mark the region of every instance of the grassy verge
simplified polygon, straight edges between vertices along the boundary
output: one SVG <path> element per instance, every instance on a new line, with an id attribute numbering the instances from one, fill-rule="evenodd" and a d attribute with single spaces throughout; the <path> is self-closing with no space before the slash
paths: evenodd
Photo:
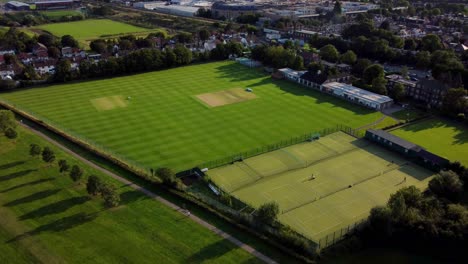
<path id="1" fill-rule="evenodd" d="M 202 208 L 187 203 L 187 201 L 180 197 L 168 192 L 156 185 L 154 185 L 125 170 L 102 158 L 95 155 L 79 146 L 48 130 L 38 126 L 24 119 L 23 121 L 37 130 L 45 134 L 56 141 L 77 153 L 81 156 L 100 166 L 144 187 L 172 202 L 180 206 L 184 205 L 195 214 L 207 222 L 219 228 L 228 233 L 232 234 L 238 239 L 245 243 L 246 243 L 280 263 L 301 263 L 289 255 L 279 250 L 275 247 L 266 243 L 259 238 L 248 232 L 237 227 L 214 215 L 210 212 Z"/>

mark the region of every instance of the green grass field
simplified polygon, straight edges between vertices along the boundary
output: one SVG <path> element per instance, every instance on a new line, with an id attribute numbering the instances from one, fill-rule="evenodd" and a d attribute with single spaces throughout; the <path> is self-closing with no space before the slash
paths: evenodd
<path id="1" fill-rule="evenodd" d="M 148 32 L 152 31 L 152 30 L 135 26 L 128 24 L 107 19 L 90 19 L 88 20 L 84 20 L 72 22 L 56 23 L 41 25 L 36 27 L 36 28 L 47 31 L 56 36 L 60 37 L 64 35 L 71 35 L 82 43 L 98 38 L 112 35 L 136 33 L 144 32 Z"/>
<path id="2" fill-rule="evenodd" d="M 9 141 L 1 134 L 0 139 L 0 263 L 152 263 L 156 260 L 162 263 L 240 263 L 257 263 L 257 259 L 248 253 L 170 208 L 90 168 L 53 147 L 58 159 L 66 158 L 70 163 L 79 165 L 85 169 L 85 175 L 98 175 L 105 181 L 117 185 L 123 203 L 114 209 L 105 209 L 100 198 L 89 198 L 86 193 L 85 184 L 74 184 L 68 176 L 59 174 L 57 165 L 48 166 L 38 159 L 28 157 L 30 143 L 48 145 L 45 141 L 23 129 L 19 129 L 20 137 L 15 141 Z"/>
<path id="3" fill-rule="evenodd" d="M 40 14 L 52 19 L 71 16 L 79 16 L 84 15 L 80 12 L 75 10 L 58 10 L 54 11 L 43 11 L 39 12 Z"/>
<path id="4" fill-rule="evenodd" d="M 436 154 L 440 155 L 452 161 L 460 161 L 463 165 L 468 166 L 468 129 L 463 124 L 437 118 L 430 118 L 432 119 L 425 120 L 392 131 L 391 133 L 417 144 Z"/>
<path id="5" fill-rule="evenodd" d="M 385 204 L 392 193 L 405 186 L 414 185 L 421 188 L 425 188 L 433 173 L 415 165 L 408 163 L 401 156 L 375 145 L 363 139 L 357 139 L 342 132 L 337 132 L 313 142 L 302 143 L 257 156 L 229 165 L 208 171 L 208 176 L 222 189 L 254 207 L 258 207 L 266 202 L 275 201 L 279 204 L 280 212 L 279 220 L 315 241 L 366 218 L 373 207 Z"/>
<path id="6" fill-rule="evenodd" d="M 33 112 L 36 116 L 107 148 L 144 166 L 155 168 L 167 165 L 177 171 L 188 169 L 205 162 L 228 156 L 282 140 L 342 124 L 353 127 L 358 127 L 372 122 L 380 118 L 383 114 L 313 91 L 307 90 L 291 82 L 271 80 L 270 76 L 232 62 L 218 62 L 110 79 L 68 84 L 1 94 L 0 98 L 6 99 L 17 107 Z M 219 91 L 242 87 L 252 87 L 257 98 L 253 100 L 212 108 L 208 107 L 194 97 L 200 94 Z M 96 99 L 111 110 L 104 111 L 94 106 Z M 125 98 L 129 96 L 133 98 L 124 104 L 110 99 L 114 98 Z"/>
<path id="7" fill-rule="evenodd" d="M 148 167 L 168 166 L 176 170 L 188 169 L 201 163 L 220 158 L 268 144 L 276 143 L 281 140 L 341 124 L 358 127 L 376 120 L 381 117 L 381 113 L 372 111 L 320 93 L 307 90 L 287 81 L 275 81 L 268 76 L 241 65 L 230 62 L 218 62 L 118 78 L 53 86 L 45 88 L 24 90 L 0 95 L 20 108 L 28 110 L 38 116 L 85 138 L 93 141 Z M 240 87 L 252 87 L 257 98 L 253 100 L 218 107 L 210 108 L 195 98 L 196 95 L 230 89 Z M 103 111 L 93 105 L 97 98 L 99 102 L 107 102 L 111 110 Z M 110 98 L 125 98 L 132 97 L 123 108 Z"/>

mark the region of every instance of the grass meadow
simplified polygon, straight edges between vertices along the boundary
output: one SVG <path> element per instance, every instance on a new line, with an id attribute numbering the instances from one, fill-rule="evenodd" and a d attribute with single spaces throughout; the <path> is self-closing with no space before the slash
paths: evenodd
<path id="1" fill-rule="evenodd" d="M 115 35 L 137 33 L 150 32 L 155 31 L 150 29 L 135 26 L 128 24 L 107 19 L 86 19 L 88 20 L 83 20 L 71 22 L 55 23 L 48 24 L 37 26 L 36 28 L 49 32 L 58 37 L 65 35 L 71 35 L 83 45 L 85 45 L 91 40 L 99 38 L 104 38 Z"/>
<path id="2" fill-rule="evenodd" d="M 152 263 L 156 260 L 162 263 L 257 263 L 257 259 L 248 253 L 170 208 L 90 168 L 54 147 L 50 146 L 57 155 L 57 160 L 64 158 L 72 164 L 77 164 L 84 168 L 86 177 L 93 174 L 117 186 L 121 197 L 121 205 L 112 209 L 104 209 L 101 198 L 89 198 L 86 192 L 84 181 L 80 184 L 73 183 L 69 176 L 59 174 L 56 162 L 51 166 L 45 164 L 38 158 L 29 157 L 29 144 L 34 143 L 44 146 L 48 144 L 43 140 L 20 127 L 18 139 L 14 141 L 8 140 L 1 134 L 0 139 L 0 263 Z"/>
<path id="3" fill-rule="evenodd" d="M 326 236 L 331 240 L 343 235 L 340 230 L 366 218 L 373 207 L 385 204 L 392 193 L 403 187 L 411 185 L 424 189 L 434 173 L 409 163 L 401 156 L 371 143 L 364 139 L 357 139 L 342 132 L 337 132 L 314 141 L 295 145 L 257 156 L 229 165 L 208 171 L 208 176 L 223 190 L 256 208 L 267 202 L 276 201 L 280 208 L 279 220 L 309 238 L 323 245 L 327 243 Z"/>
<path id="4" fill-rule="evenodd" d="M 452 161 L 460 161 L 463 165 L 468 166 L 468 128 L 463 124 L 439 118 L 431 118 L 391 131 L 391 133 L 421 146 L 434 153 L 442 156 Z"/>
<path id="5" fill-rule="evenodd" d="M 136 162 L 142 166 L 155 168 L 165 166 L 178 171 L 191 168 L 205 162 L 228 156 L 264 145 L 271 144 L 297 136 L 342 124 L 352 127 L 359 127 L 379 119 L 382 114 L 318 92 L 308 90 L 290 82 L 272 80 L 270 76 L 232 62 L 216 62 L 130 76 L 93 81 L 65 84 L 1 94 L 0 99 L 5 99 L 19 108 L 31 112 L 43 120 Z M 243 102 L 216 107 L 209 107 L 197 99 L 196 95 L 215 92 L 229 89 L 251 87 L 257 98 Z"/>

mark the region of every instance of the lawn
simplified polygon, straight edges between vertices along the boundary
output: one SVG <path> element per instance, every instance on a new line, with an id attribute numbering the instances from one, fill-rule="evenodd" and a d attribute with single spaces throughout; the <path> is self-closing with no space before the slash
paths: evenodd
<path id="1" fill-rule="evenodd" d="M 413 120 L 417 118 L 420 118 L 428 114 L 421 111 L 422 110 L 414 109 L 405 109 L 394 113 L 391 115 L 398 119 L 404 122 L 408 120 Z"/>
<path id="2" fill-rule="evenodd" d="M 270 76 L 232 62 L 217 62 L 117 78 L 60 85 L 1 94 L 0 99 L 4 99 L 21 109 L 28 110 L 41 119 L 119 155 L 136 162 L 141 166 L 155 168 L 165 166 L 170 167 L 178 171 L 191 168 L 205 162 L 221 158 L 268 144 L 272 144 L 297 136 L 342 124 L 352 127 L 359 127 L 379 119 L 382 114 L 315 91 L 308 90 L 287 81 L 274 81 Z M 197 95 L 244 87 L 252 87 L 255 99 L 217 107 L 209 107 L 196 98 Z"/>
<path id="3" fill-rule="evenodd" d="M 63 17 L 74 16 L 80 16 L 84 15 L 80 12 L 75 10 L 57 10 L 55 11 L 44 11 L 38 12 L 42 15 L 47 17 L 51 19 L 55 19 Z"/>
<path id="4" fill-rule="evenodd" d="M 152 30 L 131 25 L 107 19 L 90 19 L 88 20 L 84 20 L 72 22 L 56 23 L 41 25 L 36 27 L 36 28 L 47 31 L 56 36 L 60 37 L 64 35 L 71 35 L 82 43 L 86 43 L 88 41 L 99 38 L 106 37 L 113 35 L 147 32 L 153 31 Z"/>
<path id="5" fill-rule="evenodd" d="M 267 202 L 276 201 L 280 209 L 279 220 L 309 238 L 320 243 L 321 247 L 342 236 L 356 223 L 365 219 L 373 207 L 385 204 L 392 193 L 403 187 L 413 185 L 424 189 L 434 173 L 407 162 L 403 157 L 371 143 L 364 139 L 357 139 L 342 132 L 337 132 L 314 141 L 295 145 L 257 156 L 229 165 L 209 170 L 207 174 L 213 182 L 225 191 L 256 208 Z"/>
<path id="6" fill-rule="evenodd" d="M 417 144 L 436 154 L 440 155 L 452 161 L 460 161 L 463 165 L 468 166 L 468 130 L 465 125 L 456 122 L 438 118 L 431 118 L 392 131 L 391 133 Z"/>
<path id="7" fill-rule="evenodd" d="M 77 164 L 85 169 L 85 176 L 93 174 L 117 186 L 122 200 L 121 205 L 112 209 L 104 209 L 101 198 L 90 198 L 86 193 L 85 184 L 74 184 L 67 175 L 61 175 L 58 171 L 57 165 L 49 166 L 38 159 L 28 157 L 30 143 L 36 143 L 44 147 L 47 143 L 24 129 L 19 129 L 20 137 L 15 141 L 10 141 L 0 135 L 0 263 L 9 263 L 154 263 L 155 259 L 162 263 L 221 263 L 258 262 L 253 256 L 177 212 L 146 196 L 95 171 L 53 147 L 58 159 L 66 158 L 71 164 Z"/>

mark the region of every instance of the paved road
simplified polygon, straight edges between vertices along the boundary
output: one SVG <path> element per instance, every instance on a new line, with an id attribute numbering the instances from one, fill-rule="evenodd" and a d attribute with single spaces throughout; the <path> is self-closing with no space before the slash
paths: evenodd
<path id="1" fill-rule="evenodd" d="M 156 200 L 174 209 L 185 215 L 194 221 L 210 230 L 225 239 L 228 240 L 266 263 L 276 263 L 274 260 L 263 254 L 252 247 L 242 242 L 231 235 L 219 229 L 193 214 L 187 215 L 185 210 L 184 210 L 175 204 L 157 195 L 149 190 L 130 181 L 89 161 L 41 132 L 34 129 L 30 127 L 23 123 L 20 124 L 49 142 L 55 145 L 66 152 L 71 155 L 97 170 L 98 170 L 105 174 L 134 189 L 139 191 Z"/>

